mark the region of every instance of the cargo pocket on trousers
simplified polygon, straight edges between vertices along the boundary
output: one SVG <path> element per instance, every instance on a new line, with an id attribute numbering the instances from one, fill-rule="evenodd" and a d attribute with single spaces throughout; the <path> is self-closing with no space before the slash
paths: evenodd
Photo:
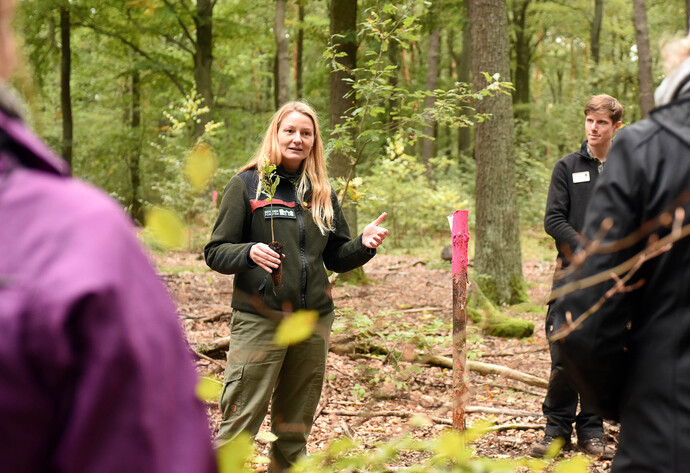
<path id="1" fill-rule="evenodd" d="M 223 418 L 227 419 L 236 415 L 242 410 L 242 404 L 241 381 L 244 370 L 244 365 L 235 365 L 237 366 L 228 365 L 225 372 L 224 385 L 221 393 L 220 406 L 223 414 Z"/>

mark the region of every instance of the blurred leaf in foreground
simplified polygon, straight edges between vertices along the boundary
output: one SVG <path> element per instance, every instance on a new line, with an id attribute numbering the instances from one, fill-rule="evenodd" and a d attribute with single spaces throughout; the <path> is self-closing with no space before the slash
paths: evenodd
<path id="1" fill-rule="evenodd" d="M 216 158 L 210 145 L 206 142 L 200 141 L 194 147 L 187 157 L 184 168 L 185 175 L 196 192 L 201 191 L 207 187 L 216 170 Z"/>
<path id="2" fill-rule="evenodd" d="M 278 327 L 274 339 L 274 343 L 279 346 L 290 346 L 302 342 L 311 336 L 314 331 L 315 325 L 318 319 L 318 312 L 302 310 L 289 315 L 284 318 Z"/>
<path id="3" fill-rule="evenodd" d="M 185 225 L 177 214 L 171 210 L 159 207 L 153 207 L 146 212 L 146 227 L 150 232 L 156 243 L 167 249 L 178 249 L 184 247 L 186 240 L 186 236 Z"/>

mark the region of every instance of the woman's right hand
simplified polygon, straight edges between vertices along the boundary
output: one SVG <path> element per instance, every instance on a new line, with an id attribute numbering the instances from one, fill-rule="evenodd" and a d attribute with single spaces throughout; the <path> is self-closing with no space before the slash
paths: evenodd
<path id="1" fill-rule="evenodd" d="M 281 262 L 281 256 L 270 248 L 266 243 L 256 243 L 251 248 L 249 254 L 250 257 L 254 263 L 261 267 L 269 273 L 272 273 L 273 269 L 278 268 Z"/>

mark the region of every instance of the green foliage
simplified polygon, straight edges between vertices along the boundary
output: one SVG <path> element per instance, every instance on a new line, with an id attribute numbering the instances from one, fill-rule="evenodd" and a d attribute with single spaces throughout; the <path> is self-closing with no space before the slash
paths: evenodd
<path id="1" fill-rule="evenodd" d="M 418 157 L 407 153 L 407 140 L 401 132 L 388 139 L 384 149 L 385 154 L 378 159 L 360 179 L 358 188 L 368 189 L 361 193 L 356 202 L 359 211 L 364 216 L 363 221 L 368 221 L 378 216 L 382 207 L 389 213 L 385 224 L 390 231 L 387 243 L 394 247 L 408 247 L 419 246 L 430 235 L 448 233 L 447 216 L 456 210 L 468 207 L 471 197 L 469 193 L 458 188 L 460 169 L 457 163 L 445 157 L 432 159 L 435 183 L 434 189 L 429 188 L 424 166 Z"/>
<path id="2" fill-rule="evenodd" d="M 176 104 L 171 104 L 164 115 L 168 123 L 161 128 L 157 140 L 150 142 L 151 158 L 147 165 L 147 176 L 158 175 L 158 180 L 150 186 L 155 195 L 148 194 L 147 202 L 160 202 L 164 207 L 179 214 L 189 229 L 199 226 L 203 228 L 210 228 L 215 217 L 215 211 L 208 187 L 212 181 L 215 170 L 214 144 L 220 124 L 212 121 L 207 123 L 204 134 L 195 140 L 192 136 L 192 127 L 200 121 L 200 116 L 209 110 L 202 104 L 202 100 L 192 93 Z M 201 241 L 206 241 L 205 231 Z M 196 246 L 193 241 L 189 246 Z"/>
<path id="3" fill-rule="evenodd" d="M 343 119 L 331 132 L 330 147 L 351 158 L 353 176 L 356 165 L 379 153 L 370 149 L 381 149 L 392 134 L 405 138 L 405 146 L 414 145 L 419 138 L 425 136 L 423 132 L 427 118 L 440 125 L 454 127 L 467 127 L 490 118 L 486 115 L 476 114 L 470 105 L 471 101 L 499 93 L 507 93 L 512 87 L 509 83 L 501 81 L 498 75 L 486 75 L 488 87 L 473 93 L 468 85 L 458 82 L 448 89 L 426 90 L 395 86 L 399 65 L 388 62 L 387 53 L 392 46 L 405 50 L 410 49 L 419 38 L 421 24 L 413 9 L 414 2 L 402 2 L 395 4 L 387 3 L 381 8 L 380 4 L 365 10 L 366 20 L 359 25 L 359 41 L 369 44 L 360 67 L 350 70 L 336 60 L 343 55 L 332 45 L 324 54 L 333 69 L 346 71 L 351 79 L 344 79 L 352 83 L 352 94 L 357 106 L 347 112 Z M 349 178 L 340 189 L 341 200 L 343 200 L 349 185 Z M 434 99 L 432 108 L 425 108 L 424 103 L 427 96 Z"/>
<path id="4" fill-rule="evenodd" d="M 370 473 L 390 471 L 390 465 L 399 460 L 402 455 L 416 453 L 418 459 L 415 464 L 397 471 L 428 473 L 454 472 L 461 473 L 481 472 L 492 473 L 521 471 L 534 472 L 557 471 L 561 473 L 586 473 L 590 462 L 586 457 L 579 455 L 571 459 L 559 462 L 528 458 L 506 459 L 498 459 L 475 456 L 471 446 L 472 442 L 486 431 L 484 426 L 462 433 L 449 429 L 430 441 L 415 439 L 412 428 L 408 434 L 375 445 L 375 449 L 368 449 L 359 442 L 350 438 L 336 439 L 323 450 L 301 458 L 290 470 L 296 473 L 302 472 L 317 473 L 346 472 L 366 471 Z M 429 422 L 423 418 L 412 418 L 411 425 L 424 425 Z"/>
<path id="5" fill-rule="evenodd" d="M 269 160 L 265 160 L 260 166 L 260 191 L 268 196 L 268 199 L 270 203 L 271 215 L 270 217 L 272 241 L 275 241 L 274 231 L 273 208 L 273 200 L 278 186 L 280 182 L 280 178 L 276 173 L 276 165 L 271 163 Z"/>

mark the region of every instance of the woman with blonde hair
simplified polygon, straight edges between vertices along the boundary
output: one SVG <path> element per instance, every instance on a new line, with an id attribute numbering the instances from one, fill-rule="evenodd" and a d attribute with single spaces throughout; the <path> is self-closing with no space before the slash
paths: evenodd
<path id="1" fill-rule="evenodd" d="M 219 441 L 228 441 L 244 430 L 254 436 L 261 426 L 270 402 L 272 431 L 277 437 L 271 448 L 269 471 L 285 471 L 306 449 L 306 443 L 320 396 L 325 372 L 329 333 L 334 319 L 334 307 L 326 269 L 341 273 L 352 270 L 370 261 L 388 232 L 379 225 L 385 217 L 385 213 L 366 227 L 361 235 L 352 238 L 337 197 L 329 183 L 318 119 L 313 109 L 303 102 L 288 102 L 274 114 L 257 154 L 227 183 L 210 241 L 204 249 L 208 266 L 222 274 L 234 274 L 231 332 L 224 386 L 220 401 L 222 420 L 218 436 Z M 275 346 L 274 337 L 278 326 L 285 315 L 300 310 L 318 312 L 317 328 L 308 339 L 288 347 Z M 264 183 L 271 179 L 277 183 L 273 197 L 268 195 Z M 268 245 L 274 240 L 283 245 L 278 253 Z M 275 165 L 275 175 L 264 176 L 270 165 Z M 276 281 L 270 276 L 279 270 L 283 277 Z"/>

